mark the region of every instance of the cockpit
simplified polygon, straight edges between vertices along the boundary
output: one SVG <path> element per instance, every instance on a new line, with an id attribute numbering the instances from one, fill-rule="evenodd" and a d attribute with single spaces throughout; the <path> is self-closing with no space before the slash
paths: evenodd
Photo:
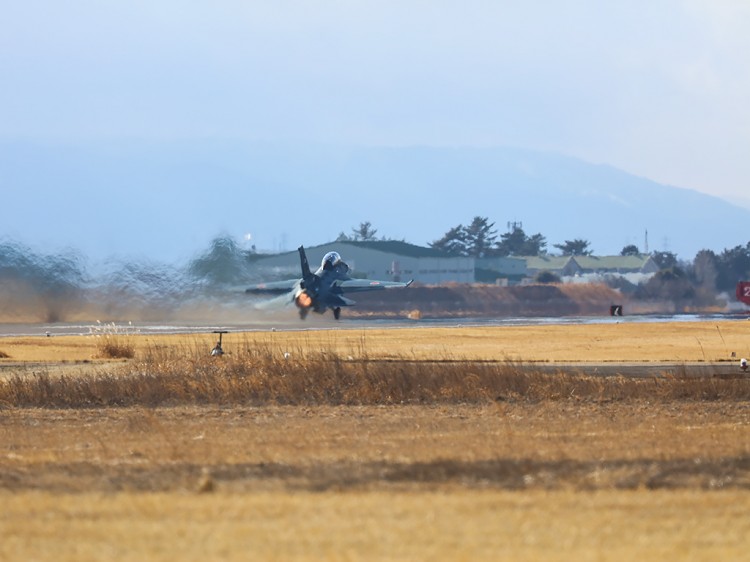
<path id="1" fill-rule="evenodd" d="M 333 251 L 327 253 L 323 258 L 321 265 L 323 270 L 328 270 L 333 269 L 337 265 L 342 262 L 341 256 L 337 252 Z"/>

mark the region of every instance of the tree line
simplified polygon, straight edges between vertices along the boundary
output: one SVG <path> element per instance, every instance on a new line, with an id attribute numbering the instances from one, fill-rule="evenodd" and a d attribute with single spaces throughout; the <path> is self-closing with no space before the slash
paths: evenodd
<path id="1" fill-rule="evenodd" d="M 733 292 L 738 280 L 750 280 L 750 242 L 717 253 L 709 249 L 700 250 L 692 261 L 678 259 L 676 254 L 664 250 L 649 253 L 661 270 L 648 281 L 636 286 L 621 280 L 611 279 L 610 283 L 627 292 L 631 292 L 642 298 L 667 298 L 671 300 L 688 300 L 706 302 L 714 299 L 717 292 Z M 537 256 L 548 255 L 546 236 L 539 233 L 529 235 L 524 231 L 522 223 L 510 223 L 507 232 L 499 234 L 495 226 L 487 217 L 475 216 L 468 225 L 459 224 L 451 228 L 440 238 L 431 242 L 429 246 L 451 255 L 480 258 L 488 257 Z M 552 246 L 563 256 L 584 256 L 593 254 L 590 241 L 582 239 L 571 239 Z M 351 229 L 351 235 L 340 233 L 338 241 L 375 241 L 377 231 L 370 222 L 364 222 Z M 638 256 L 643 255 L 637 246 L 631 244 L 623 247 L 620 256 Z"/>
<path id="2" fill-rule="evenodd" d="M 498 237 L 498 232 L 488 218 L 477 216 L 466 226 L 460 224 L 448 230 L 441 238 L 430 243 L 431 247 L 453 255 L 466 256 L 478 258 L 488 257 L 531 256 L 546 255 L 547 239 L 539 233 L 530 236 L 525 233 L 520 223 L 513 223 L 511 229 Z M 582 252 L 581 254 L 575 253 L 570 255 L 582 255 L 588 251 L 588 241 L 576 241 L 577 245 L 570 241 L 565 244 L 565 249 L 574 252 Z"/>
<path id="3" fill-rule="evenodd" d="M 738 281 L 750 279 L 750 242 L 717 253 L 709 249 L 700 250 L 692 261 L 679 260 L 676 254 L 664 250 L 650 253 L 660 270 L 652 279 L 634 290 L 642 293 L 638 296 L 655 298 L 667 295 L 679 295 L 683 298 L 704 300 L 717 292 L 733 292 Z M 460 224 L 448 230 L 441 238 L 430 243 L 431 247 L 456 255 L 476 257 L 547 256 L 547 240 L 541 233 L 526 235 L 521 223 L 511 223 L 507 232 L 498 236 L 495 224 L 486 217 L 477 216 L 466 226 Z M 552 246 L 563 256 L 582 256 L 593 254 L 589 240 L 573 239 Z M 637 246 L 631 244 L 623 247 L 620 256 L 643 255 Z"/>

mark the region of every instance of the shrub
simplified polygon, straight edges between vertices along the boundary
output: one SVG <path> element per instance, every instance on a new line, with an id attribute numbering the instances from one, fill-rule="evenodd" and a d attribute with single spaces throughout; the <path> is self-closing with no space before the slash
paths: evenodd
<path id="1" fill-rule="evenodd" d="M 131 336 L 138 332 L 130 324 L 126 327 L 116 325 L 115 323 L 102 324 L 98 321 L 96 326 L 90 328 L 90 333 L 97 338 L 97 357 L 110 359 L 131 358 L 135 357 L 135 345 Z"/>
<path id="2" fill-rule="evenodd" d="M 544 284 L 551 284 L 560 283 L 561 281 L 560 277 L 553 273 L 545 270 L 546 271 L 540 271 L 537 275 L 535 280 L 539 283 Z"/>

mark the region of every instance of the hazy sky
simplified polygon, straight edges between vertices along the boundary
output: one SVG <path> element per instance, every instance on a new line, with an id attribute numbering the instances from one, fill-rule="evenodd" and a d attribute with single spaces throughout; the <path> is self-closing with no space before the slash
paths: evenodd
<path id="1" fill-rule="evenodd" d="M 0 0 L 0 138 L 79 140 L 124 137 L 140 139 L 225 138 L 310 141 L 378 145 L 424 145 L 513 146 L 549 150 L 613 165 L 664 183 L 691 188 L 750 205 L 750 3 L 745 0 L 553 1 L 429 0 L 313 1 L 279 0 L 275 2 L 167 0 L 91 1 Z"/>

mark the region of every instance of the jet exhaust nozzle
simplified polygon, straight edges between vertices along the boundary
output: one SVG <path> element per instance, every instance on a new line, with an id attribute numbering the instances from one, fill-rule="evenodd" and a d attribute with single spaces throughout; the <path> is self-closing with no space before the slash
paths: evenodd
<path id="1" fill-rule="evenodd" d="M 297 307 L 301 309 L 307 309 L 313 307 L 313 301 L 312 297 L 308 294 L 306 290 L 301 290 L 295 295 L 294 302 Z"/>

